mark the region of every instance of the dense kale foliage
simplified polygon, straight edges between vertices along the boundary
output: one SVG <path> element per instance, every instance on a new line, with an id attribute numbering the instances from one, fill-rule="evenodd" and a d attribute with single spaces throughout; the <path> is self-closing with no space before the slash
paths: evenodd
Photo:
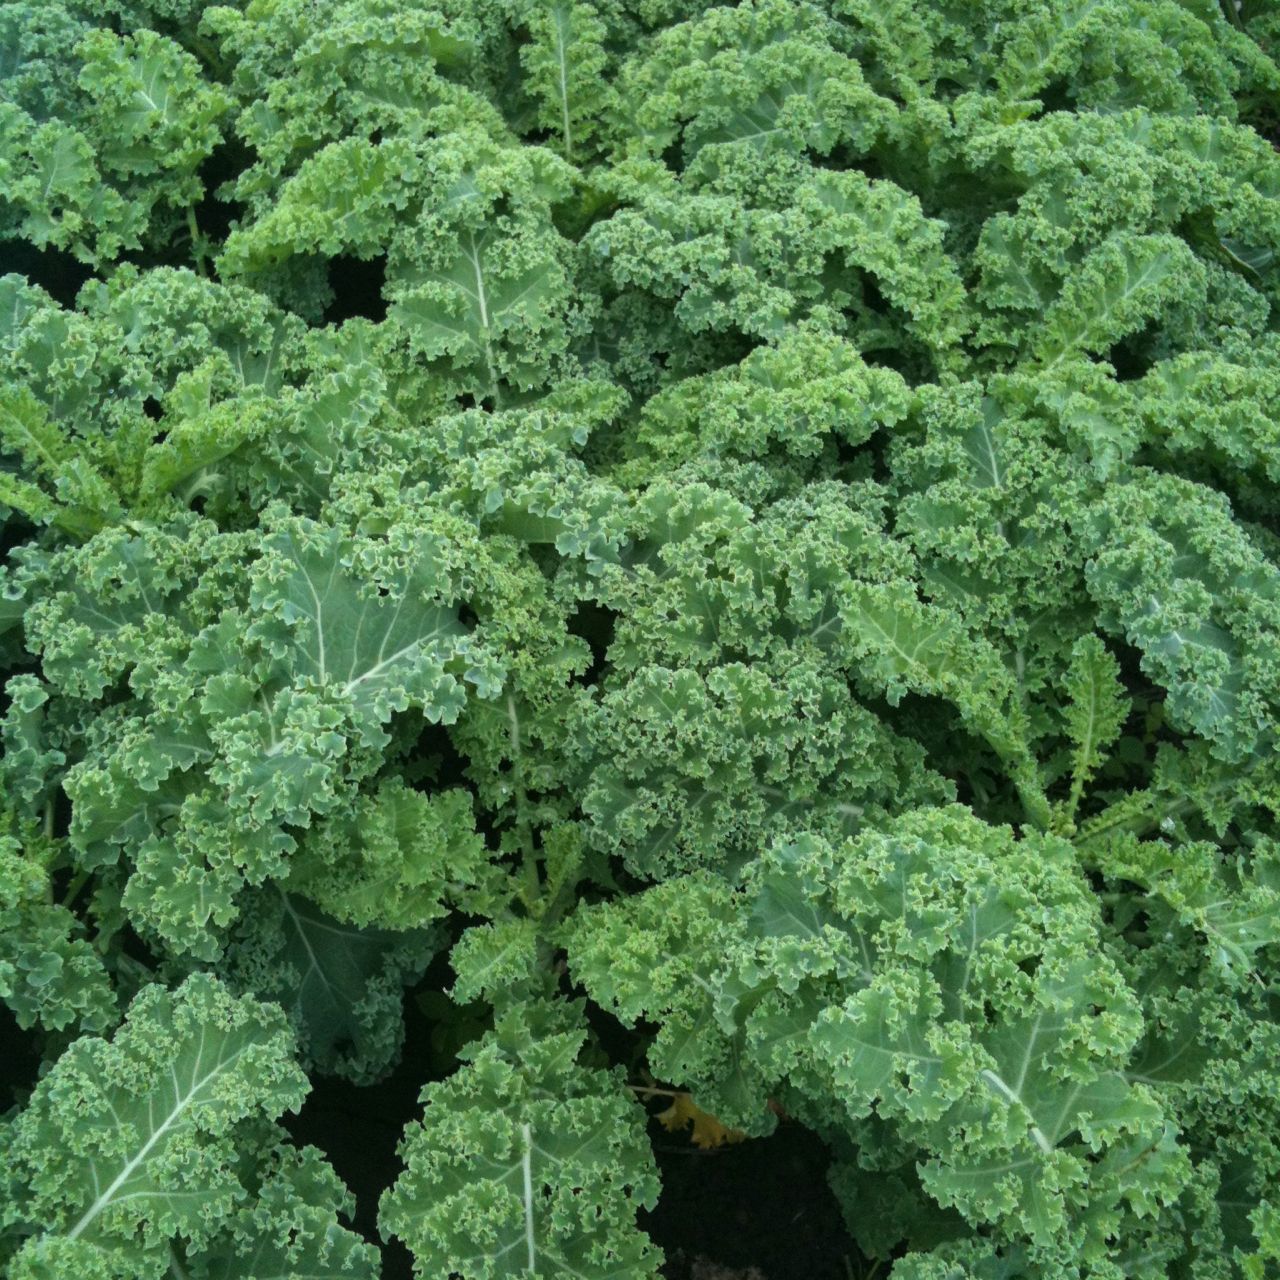
<path id="1" fill-rule="evenodd" d="M 352 1198 L 317 1148 L 296 1146 L 279 1122 L 323 1075 L 377 1083 L 400 1058 L 404 993 L 446 952 L 457 981 L 428 1005 L 447 1036 L 467 1026 L 454 1073 L 428 1084 L 386 1180 L 379 1222 L 409 1247 L 424 1278 L 644 1280 L 663 1260 L 635 1220 L 660 1194 L 640 1097 L 665 1088 L 761 1142 L 782 1118 L 811 1127 L 833 1151 L 831 1181 L 867 1271 L 901 1280 L 1259 1280 L 1280 1274 L 1280 327 L 1280 17 L 1258 0 L 759 0 L 721 8 L 683 0 L 26 0 L 0 4 L 0 256 L 19 268 L 0 278 L 0 989 L 17 1039 L 42 1062 L 0 1117 L 0 1268 L 15 1280 L 215 1280 L 377 1276 L 379 1249 L 343 1225 Z M 610 1016 L 635 1032 L 627 1055 L 594 1029 Z"/>

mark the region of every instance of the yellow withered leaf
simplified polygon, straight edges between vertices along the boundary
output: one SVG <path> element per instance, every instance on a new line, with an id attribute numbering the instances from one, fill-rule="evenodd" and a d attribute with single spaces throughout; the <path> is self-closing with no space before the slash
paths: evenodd
<path id="1" fill-rule="evenodd" d="M 745 1132 L 725 1126 L 715 1116 L 700 1109 L 693 1101 L 689 1093 L 683 1092 L 675 1095 L 669 1107 L 657 1115 L 658 1119 L 669 1132 L 677 1132 L 691 1126 L 691 1139 L 696 1146 L 703 1149 L 711 1149 L 727 1144 L 741 1142 L 746 1138 Z"/>

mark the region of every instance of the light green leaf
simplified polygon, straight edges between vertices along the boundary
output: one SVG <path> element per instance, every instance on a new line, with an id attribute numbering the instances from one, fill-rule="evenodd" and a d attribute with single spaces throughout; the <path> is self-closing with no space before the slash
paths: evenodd
<path id="1" fill-rule="evenodd" d="M 378 1280 L 383 1269 L 378 1249 L 338 1223 L 338 1215 L 350 1217 L 355 1208 L 353 1198 L 313 1146 L 297 1151 L 283 1146 L 273 1153 L 264 1179 L 249 1202 L 238 1209 L 230 1225 L 214 1246 L 186 1262 L 193 1280 L 333 1280 Z M 171 1269 L 173 1280 L 182 1280 L 177 1267 Z"/>
<path id="2" fill-rule="evenodd" d="M 1105 759 L 1106 752 L 1119 734 L 1131 706 L 1120 682 L 1118 664 L 1097 636 L 1089 635 L 1077 641 L 1072 651 L 1072 661 L 1066 677 L 1066 689 L 1070 700 L 1066 713 L 1067 729 L 1074 745 L 1071 791 L 1063 812 L 1064 821 L 1071 826 L 1086 786 Z"/>
<path id="3" fill-rule="evenodd" d="M 170 1238 L 180 1233 L 200 1246 L 228 1219 L 244 1193 L 237 1176 L 239 1125 L 297 1108 L 306 1092 L 306 1080 L 292 1058 L 292 1039 L 281 1011 L 248 999 L 235 1000 L 215 978 L 197 974 L 174 991 L 150 985 L 136 998 L 120 1031 L 109 1041 L 87 1037 L 75 1042 L 40 1082 L 7 1141 L 7 1159 L 27 1193 L 20 1213 L 37 1236 L 125 1250 L 137 1257 L 140 1275 L 158 1274 Z"/>
<path id="4" fill-rule="evenodd" d="M 463 1055 L 469 1059 L 452 1078 L 423 1090 L 424 1119 L 409 1127 L 400 1151 L 407 1168 L 381 1202 L 381 1227 L 406 1241 L 422 1275 L 454 1275 L 463 1280 L 500 1280 L 504 1277 L 545 1280 L 656 1280 L 662 1255 L 634 1225 L 636 1210 L 655 1203 L 658 1186 L 639 1105 L 627 1095 L 618 1074 L 579 1067 L 576 1060 L 584 1036 L 568 1008 L 528 1003 Z"/>
<path id="5" fill-rule="evenodd" d="M 393 582 L 380 583 L 359 566 L 356 546 L 338 531 L 301 519 L 264 539 L 264 556 L 257 569 L 250 597 L 252 608 L 268 616 L 251 628 L 252 635 L 272 644 L 287 644 L 288 661 L 296 678 L 329 691 L 348 704 L 363 736 L 371 742 L 380 739 L 379 726 L 412 703 L 433 721 L 453 722 L 464 702 L 461 681 L 445 668 L 462 652 L 467 629 L 459 622 L 456 608 L 436 602 L 444 583 L 437 568 L 438 549 L 425 537 L 409 552 L 408 562 Z M 285 626 L 288 640 L 272 631 L 276 619 Z"/>
<path id="6" fill-rule="evenodd" d="M 1204 269 L 1183 240 L 1169 235 L 1139 235 L 1119 234 L 1092 251 L 1073 271 L 1056 303 L 1045 314 L 1043 326 L 1033 343 L 1033 350 L 1049 369 L 1076 353 L 1104 354 L 1109 347 L 1157 317 L 1174 302 L 1185 305 L 1205 288 Z"/>
<path id="7" fill-rule="evenodd" d="M 469 390 L 500 398 L 507 379 L 523 390 L 535 384 L 538 336 L 555 323 L 555 313 L 562 304 L 565 284 L 563 270 L 537 241 L 510 240 L 492 231 L 462 231 L 453 261 L 439 270 L 416 271 L 406 279 L 390 315 L 407 331 L 414 350 L 430 361 L 447 360 Z"/>

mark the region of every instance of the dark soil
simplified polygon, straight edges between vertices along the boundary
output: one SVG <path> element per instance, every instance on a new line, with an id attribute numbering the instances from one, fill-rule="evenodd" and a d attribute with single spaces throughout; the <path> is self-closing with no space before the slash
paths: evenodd
<path id="1" fill-rule="evenodd" d="M 662 1179 L 662 1194 L 656 1211 L 642 1217 L 641 1224 L 667 1254 L 666 1280 L 699 1280 L 711 1271 L 710 1262 L 738 1275 L 753 1269 L 759 1280 L 845 1280 L 860 1273 L 861 1255 L 848 1234 L 825 1176 L 830 1156 L 820 1138 L 797 1124 L 784 1123 L 771 1136 L 703 1152 L 652 1124 L 651 1130 Z"/>
<path id="2" fill-rule="evenodd" d="M 13 1106 L 25 1100 L 26 1093 L 35 1085 L 40 1059 L 34 1034 L 19 1029 L 16 1019 L 7 1007 L 0 1005 L 0 1117 Z"/>

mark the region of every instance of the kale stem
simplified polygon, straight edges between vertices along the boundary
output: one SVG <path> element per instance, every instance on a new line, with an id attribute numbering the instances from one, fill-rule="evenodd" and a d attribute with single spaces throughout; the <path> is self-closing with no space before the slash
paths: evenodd
<path id="1" fill-rule="evenodd" d="M 526 906 L 532 908 L 542 891 L 531 825 L 528 815 L 522 756 L 520 725 L 514 694 L 508 692 L 507 702 L 510 750 L 516 812 L 516 829 L 522 855 L 521 874 L 524 885 L 521 894 Z"/>
<path id="2" fill-rule="evenodd" d="M 62 907 L 70 908 L 89 878 L 89 871 L 82 870 L 74 876 L 62 898 Z"/>
<path id="3" fill-rule="evenodd" d="M 1086 780 L 1084 770 L 1080 770 L 1074 773 L 1070 793 L 1065 808 L 1065 820 L 1064 824 L 1067 830 L 1074 831 L 1076 826 L 1076 816 L 1083 798 Z"/>
<path id="4" fill-rule="evenodd" d="M 209 273 L 207 266 L 201 234 L 199 229 L 194 205 L 188 205 L 186 211 L 187 225 L 192 245 L 192 251 L 199 274 L 207 277 Z"/>
<path id="5" fill-rule="evenodd" d="M 191 50 L 213 73 L 215 78 L 221 80 L 226 78 L 227 66 L 219 51 L 212 41 L 197 33 L 192 39 L 190 45 Z"/>

